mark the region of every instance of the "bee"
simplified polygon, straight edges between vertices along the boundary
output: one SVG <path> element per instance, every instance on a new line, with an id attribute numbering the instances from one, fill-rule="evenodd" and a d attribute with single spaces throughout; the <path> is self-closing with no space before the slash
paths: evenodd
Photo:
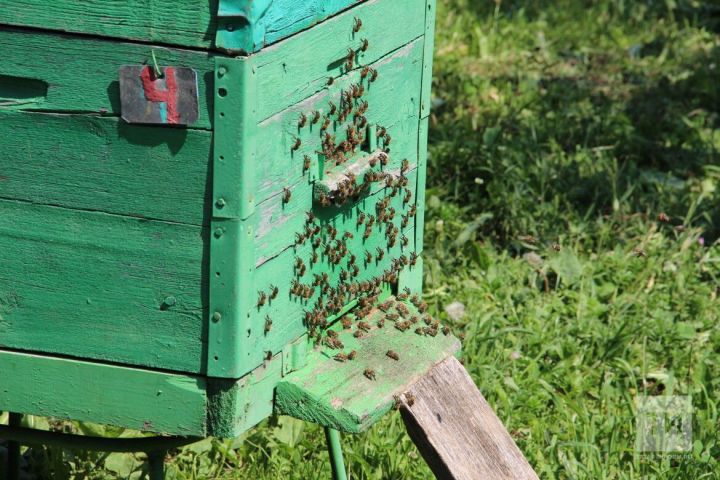
<path id="1" fill-rule="evenodd" d="M 386 314 L 386 319 L 390 321 L 395 321 L 399 319 L 399 315 L 394 313 L 390 313 Z"/>
<path id="2" fill-rule="evenodd" d="M 318 261 L 318 256 L 317 252 L 313 251 L 311 257 L 310 263 L 313 265 L 317 263 Z"/>
<path id="3" fill-rule="evenodd" d="M 360 50 L 364 52 L 367 51 L 367 50 L 369 46 L 369 40 L 367 39 L 362 39 L 361 41 L 361 45 Z"/>
<path id="4" fill-rule="evenodd" d="M 414 217 L 416 214 L 416 209 L 417 207 L 414 203 L 410 208 L 408 212 L 408 216 L 410 217 Z"/>
<path id="5" fill-rule="evenodd" d="M 378 76 L 378 72 L 376 69 L 372 69 L 371 75 L 370 78 L 370 82 L 373 83 L 377 80 Z"/>
<path id="6" fill-rule="evenodd" d="M 334 360 L 341 362 L 345 362 L 348 360 L 348 356 L 344 353 L 341 352 L 334 356 Z"/>
<path id="7" fill-rule="evenodd" d="M 299 119 L 298 123 L 298 127 L 301 128 L 305 127 L 307 122 L 307 116 L 303 113 L 301 113 Z"/>
<path id="8" fill-rule="evenodd" d="M 299 277 L 301 277 L 305 275 L 306 271 L 306 266 L 304 265 L 302 265 L 299 269 L 297 273 Z"/>
<path id="9" fill-rule="evenodd" d="M 328 77 L 326 85 L 327 84 L 329 86 L 333 85 L 335 81 L 334 77 Z"/>
<path id="10" fill-rule="evenodd" d="M 368 220 L 367 225 L 371 227 L 374 225 L 375 221 L 375 217 L 371 215 L 368 218 Z"/>
<path id="11" fill-rule="evenodd" d="M 376 257 L 377 261 L 382 261 L 384 257 L 384 251 L 381 247 L 377 247 L 376 252 L 377 252 Z"/>
<path id="12" fill-rule="evenodd" d="M 348 355 L 348 360 L 354 360 L 356 358 L 357 352 L 354 350 L 352 350 Z"/>
<path id="13" fill-rule="evenodd" d="M 396 238 L 395 236 L 391 236 L 388 241 L 388 246 L 389 248 L 393 248 L 395 246 L 396 242 Z"/>
<path id="14" fill-rule="evenodd" d="M 425 313 L 427 310 L 427 304 L 424 302 L 420 302 L 417 306 L 418 311 L 422 312 L 420 313 Z"/>
<path id="15" fill-rule="evenodd" d="M 392 300 L 388 300 L 380 305 L 379 306 L 378 308 L 383 311 L 386 312 L 392 307 L 393 302 Z"/>
<path id="16" fill-rule="evenodd" d="M 553 243 L 551 246 L 551 247 L 554 251 L 559 252 L 561 250 L 561 246 L 557 243 Z"/>
<path id="17" fill-rule="evenodd" d="M 358 323 L 357 328 L 365 332 L 368 332 L 371 328 L 371 326 L 366 322 L 362 321 Z"/>
<path id="18" fill-rule="evenodd" d="M 351 65 L 353 65 L 356 58 L 356 54 L 354 50 L 350 48 L 348 50 L 348 54 L 346 58 L 347 62 Z"/>
<path id="19" fill-rule="evenodd" d="M 436 336 L 438 332 L 437 328 L 427 328 L 426 326 L 425 330 L 425 334 L 431 336 L 431 337 L 435 337 Z"/>
<path id="20" fill-rule="evenodd" d="M 400 322 L 396 322 L 394 326 L 396 326 L 394 327 L 402 332 L 403 332 L 409 329 L 411 325 L 412 324 L 408 321 L 404 321 Z"/>
<path id="21" fill-rule="evenodd" d="M 366 368 L 363 373 L 364 376 L 370 380 L 375 380 L 376 378 L 376 374 L 374 370 L 369 368 Z"/>
<path id="22" fill-rule="evenodd" d="M 399 361 L 399 356 L 396 352 L 392 350 L 388 350 L 386 353 L 386 356 L 396 361 Z"/>
<path id="23" fill-rule="evenodd" d="M 370 71 L 370 67 L 366 66 L 361 70 L 361 71 L 360 75 L 361 79 L 365 79 L 368 75 Z"/>
<path id="24" fill-rule="evenodd" d="M 375 155 L 374 157 L 373 157 L 369 160 L 369 164 L 371 167 L 375 167 L 377 165 L 378 159 Z M 372 181 L 374 180 L 369 180 Z"/>
<path id="25" fill-rule="evenodd" d="M 321 115 L 320 111 L 316 110 L 313 113 L 313 117 L 311 121 L 312 125 L 317 124 L 321 117 Z"/>
<path id="26" fill-rule="evenodd" d="M 384 138 L 384 144 L 385 146 L 389 146 L 390 145 L 392 141 L 392 137 L 388 134 L 386 134 Z"/>
<path id="27" fill-rule="evenodd" d="M 326 207 L 330 206 L 331 205 L 331 201 L 329 197 L 325 194 L 321 194 L 319 198 L 319 199 L 321 206 Z"/>
<path id="28" fill-rule="evenodd" d="M 409 238 L 404 235 L 403 235 L 401 240 L 401 244 L 403 248 L 407 247 L 409 243 Z"/>
<path id="29" fill-rule="evenodd" d="M 365 213 L 361 212 L 358 216 L 356 224 L 357 227 L 361 226 L 364 222 L 366 217 Z"/>
<path id="30" fill-rule="evenodd" d="M 670 221 L 670 219 L 668 215 L 664 213 L 661 212 L 658 216 L 658 221 L 665 223 L 671 222 Z"/>
<path id="31" fill-rule="evenodd" d="M 320 238 L 319 236 L 315 238 L 312 243 L 313 248 L 316 249 L 319 247 L 322 242 L 321 236 Z"/>
<path id="32" fill-rule="evenodd" d="M 294 151 L 296 151 L 301 147 L 302 143 L 301 139 L 300 138 L 296 138 L 291 150 Z"/>
<path id="33" fill-rule="evenodd" d="M 409 295 L 407 291 L 403 291 L 403 292 L 398 294 L 397 297 L 397 298 L 399 301 L 403 301 L 407 300 Z"/>
<path id="34" fill-rule="evenodd" d="M 367 263 L 367 264 L 371 263 L 373 259 L 373 255 L 368 251 L 366 251 L 365 254 L 365 263 Z"/>
<path id="35" fill-rule="evenodd" d="M 273 285 L 271 285 L 271 292 L 269 296 L 270 301 L 271 300 L 274 300 L 277 296 L 279 292 L 279 288 Z"/>
<path id="36" fill-rule="evenodd" d="M 415 329 L 415 333 L 419 335 L 424 335 L 425 333 L 424 329 L 421 327 L 419 327 Z"/>
<path id="37" fill-rule="evenodd" d="M 444 326 L 442 329 L 442 333 L 446 336 L 450 334 L 451 332 L 450 328 L 448 326 Z"/>
<path id="38" fill-rule="evenodd" d="M 396 304 L 396 309 L 403 317 L 409 315 L 409 311 L 407 307 L 403 304 L 401 303 Z"/>
<path id="39" fill-rule="evenodd" d="M 327 116 L 325 116 L 325 117 L 322 127 L 321 125 L 321 130 L 324 131 L 328 129 L 331 123 L 331 119 Z"/>
<path id="40" fill-rule="evenodd" d="M 356 330 L 353 334 L 354 337 L 357 338 L 361 338 L 363 335 L 363 331 L 361 330 Z"/>
<path id="41" fill-rule="evenodd" d="M 382 166 L 387 166 L 389 158 L 387 154 L 384 151 L 383 153 L 380 157 L 380 161 Z"/>
<path id="42" fill-rule="evenodd" d="M 350 329 L 352 325 L 352 321 L 350 317 L 346 315 L 342 317 L 341 322 L 342 325 L 344 329 Z"/>
<path id="43" fill-rule="evenodd" d="M 420 319 L 416 316 L 412 316 L 410 319 L 410 322 L 413 324 L 417 324 L 419 320 Z"/>
<path id="44" fill-rule="evenodd" d="M 270 331 L 273 323 L 271 317 L 268 315 L 266 315 L 265 319 L 264 332 L 266 336 Z"/>
<path id="45" fill-rule="evenodd" d="M 329 103 L 329 113 L 330 115 L 334 115 L 335 114 L 337 110 L 337 106 L 331 101 Z"/>
<path id="46" fill-rule="evenodd" d="M 355 17 L 354 22 L 353 29 L 353 33 L 358 33 L 362 27 L 363 26 L 363 22 L 359 18 Z"/>
<path id="47" fill-rule="evenodd" d="M 405 401 L 408 407 L 412 407 L 414 405 L 415 399 L 414 395 L 411 393 L 407 392 L 404 394 L 405 400 Z"/>
<path id="48" fill-rule="evenodd" d="M 406 173 L 409 169 L 409 163 L 408 159 L 404 159 L 403 161 L 402 159 L 401 169 L 401 173 Z"/>
<path id="49" fill-rule="evenodd" d="M 363 235 L 363 239 L 366 240 L 370 237 L 372 232 L 372 228 L 370 227 L 366 227 L 366 228 Z"/>
<path id="50" fill-rule="evenodd" d="M 267 300 L 267 294 L 264 292 L 259 292 L 257 307 L 261 307 L 264 306 Z"/>
<path id="51" fill-rule="evenodd" d="M 290 200 L 292 196 L 292 194 L 291 190 L 286 187 L 284 188 L 283 189 L 283 193 L 282 202 L 284 203 L 288 203 Z"/>
<path id="52" fill-rule="evenodd" d="M 343 236 L 344 239 L 350 239 L 354 238 L 353 234 L 350 232 L 345 232 Z"/>
<path id="53" fill-rule="evenodd" d="M 643 250 L 639 248 L 635 248 L 634 250 L 633 248 L 633 254 L 638 257 L 646 257 L 647 255 L 647 253 Z"/>

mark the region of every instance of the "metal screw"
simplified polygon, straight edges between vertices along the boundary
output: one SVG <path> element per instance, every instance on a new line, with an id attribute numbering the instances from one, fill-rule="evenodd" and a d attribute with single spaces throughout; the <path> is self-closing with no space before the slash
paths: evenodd
<path id="1" fill-rule="evenodd" d="M 218 198 L 215 204 L 216 206 L 216 208 L 221 209 L 225 207 L 226 205 L 226 201 L 222 198 Z"/>
<path id="2" fill-rule="evenodd" d="M 224 232 L 222 228 L 219 227 L 215 229 L 214 234 L 215 238 L 220 238 L 223 236 Z"/>
<path id="3" fill-rule="evenodd" d="M 214 312 L 213 316 L 212 317 L 213 322 L 217 323 L 218 322 L 222 319 L 222 314 L 219 312 Z"/>
<path id="4" fill-rule="evenodd" d="M 227 72 L 227 69 L 224 67 L 220 67 L 218 70 L 218 75 L 219 77 L 223 77 Z"/>

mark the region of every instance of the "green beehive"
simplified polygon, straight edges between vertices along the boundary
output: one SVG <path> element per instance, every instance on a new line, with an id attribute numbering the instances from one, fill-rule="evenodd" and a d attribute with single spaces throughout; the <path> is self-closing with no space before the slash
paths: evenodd
<path id="1" fill-rule="evenodd" d="M 215 1 L 210 2 L 66 0 L 52 4 L 38 0 L 18 0 L 0 11 L 0 245 L 0 410 L 111 424 L 135 429 L 190 436 L 236 436 L 277 411 L 353 433 L 367 428 L 392 406 L 394 395 L 434 364 L 458 351 L 458 341 L 425 314 L 421 300 L 423 211 L 435 0 Z"/>

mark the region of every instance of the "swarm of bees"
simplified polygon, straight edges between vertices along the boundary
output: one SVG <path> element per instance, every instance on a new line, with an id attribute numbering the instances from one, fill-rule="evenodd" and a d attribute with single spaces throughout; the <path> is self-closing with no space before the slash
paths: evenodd
<path id="1" fill-rule="evenodd" d="M 417 212 L 411 184 L 408 177 L 411 167 L 409 159 L 402 160 L 398 169 L 390 172 L 390 147 L 393 140 L 387 128 L 380 125 L 372 125 L 367 116 L 370 106 L 366 96 L 380 73 L 369 65 L 361 66 L 363 54 L 371 47 L 369 39 L 361 38 L 354 48 L 349 48 L 343 62 L 347 73 L 359 69 L 359 81 L 350 84 L 340 92 L 339 100 L 328 102 L 327 107 L 299 114 L 297 121 L 297 131 L 319 125 L 313 131 L 319 134 L 319 147 L 314 151 L 324 157 L 325 175 L 345 167 L 331 191 L 315 194 L 316 208 L 344 207 L 342 216 L 317 215 L 309 210 L 303 229 L 295 234 L 295 256 L 289 294 L 291 300 L 304 306 L 304 321 L 310 336 L 317 344 L 338 352 L 331 356 L 337 362 L 347 362 L 356 359 L 357 351 L 344 352 L 345 346 L 334 330 L 328 328 L 336 318 L 344 330 L 351 331 L 355 338 L 362 339 L 374 329 L 383 329 L 387 324 L 403 332 L 414 330 L 420 335 L 435 337 L 441 330 L 446 336 L 451 332 L 426 315 L 422 324 L 419 319 L 427 311 L 427 305 L 406 289 L 376 307 L 385 285 L 396 285 L 402 270 L 417 266 L 418 253 L 405 251 L 410 247 L 410 238 L 404 234 Z M 279 289 L 271 285 L 269 290 L 258 292 L 257 308 L 261 309 L 278 297 Z M 352 173 L 344 164 L 353 160 L 362 154 L 368 166 Z M 301 153 L 303 174 L 312 169 L 312 157 Z M 294 137 L 290 152 L 308 148 L 299 137 Z M 282 203 L 287 205 L 292 197 L 291 189 L 283 188 Z M 400 361 L 400 354 L 389 349 L 385 356 L 391 361 Z M 368 380 L 376 380 L 376 371 L 368 368 L 362 373 Z M 274 323 L 268 314 L 265 318 L 265 335 L 269 333 Z M 354 19 L 353 34 L 362 29 L 362 20 Z M 367 145 L 377 144 L 377 150 L 368 156 Z M 337 81 L 331 76 L 325 81 L 328 88 Z M 347 307 L 354 302 L 355 306 L 347 314 Z M 357 244 L 367 245 L 366 249 L 357 249 Z M 417 312 L 411 311 L 410 303 Z"/>

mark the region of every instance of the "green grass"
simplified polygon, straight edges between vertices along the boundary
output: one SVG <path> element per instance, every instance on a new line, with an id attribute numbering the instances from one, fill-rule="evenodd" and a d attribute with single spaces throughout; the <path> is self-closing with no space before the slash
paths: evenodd
<path id="1" fill-rule="evenodd" d="M 720 478 L 718 391 L 720 386 L 718 278 L 720 274 L 720 169 L 717 127 L 720 108 L 720 9 L 702 1 L 513 1 L 443 0 L 438 25 L 434 111 L 431 120 L 425 294 L 435 315 L 452 323 L 456 333 L 464 337 L 464 364 L 542 479 L 687 479 Z M 169 465 L 172 479 L 329 478 L 329 465 L 321 429 L 281 417 L 269 421 L 233 443 L 209 440 L 179 452 Z M 398 415 L 394 413 L 365 435 L 344 438 L 346 458 L 352 479 L 427 479 L 431 475 L 405 433 Z M 681 458 L 638 455 L 635 451 L 636 396 L 641 395 L 693 395 L 693 450 Z M 123 477 L 139 465 L 129 456 L 100 457 L 87 453 L 46 449 L 34 451 L 36 468 L 45 475 L 109 478 Z M 443 309 L 454 300 L 466 305 L 466 315 L 453 323 Z M 671 221 L 659 221 L 661 212 Z"/>

